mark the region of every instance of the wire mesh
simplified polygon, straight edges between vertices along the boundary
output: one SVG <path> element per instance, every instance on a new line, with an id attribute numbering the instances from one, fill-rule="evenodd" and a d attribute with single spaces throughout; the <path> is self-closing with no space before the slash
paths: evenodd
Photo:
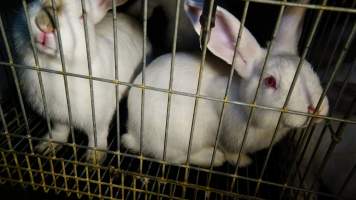
<path id="1" fill-rule="evenodd" d="M 304 4 L 285 1 L 259 0 L 245 0 L 242 15 L 241 25 L 235 51 L 237 50 L 251 4 L 271 5 L 279 9 L 279 15 L 273 26 L 273 36 L 267 46 L 267 54 L 264 61 L 265 66 L 285 8 L 292 6 L 303 7 L 316 13 L 316 19 L 311 22 L 312 27 L 305 37 L 306 43 L 302 49 L 302 55 L 287 98 L 282 108 L 270 107 L 256 104 L 257 88 L 253 102 L 232 101 L 227 98 L 231 85 L 231 80 L 234 74 L 232 67 L 223 99 L 200 94 L 200 81 L 203 75 L 209 33 L 203 36 L 202 55 L 196 93 L 173 90 L 175 57 L 182 0 L 176 0 L 174 35 L 172 43 L 172 56 L 168 89 L 154 87 L 145 84 L 145 69 L 148 62 L 146 55 L 147 51 L 148 7 L 149 0 L 144 0 L 143 9 L 143 17 L 142 82 L 138 84 L 120 81 L 118 60 L 117 56 L 112 58 L 115 62 L 115 79 L 110 79 L 92 76 L 90 44 L 85 6 L 86 0 L 81 0 L 83 16 L 88 67 L 89 75 L 68 72 L 63 51 L 59 22 L 56 13 L 54 19 L 56 26 L 56 39 L 60 49 L 61 71 L 50 69 L 45 66 L 40 66 L 35 45 L 32 37 L 30 41 L 35 61 L 35 67 L 16 63 L 10 47 L 10 40 L 0 12 L 1 40 L 4 44 L 8 59 L 0 59 L 0 67 L 10 69 L 15 83 L 18 102 L 0 102 L 0 154 L 0 183 L 4 184 L 8 182 L 44 192 L 51 192 L 79 198 L 84 197 L 106 199 L 200 199 L 204 198 L 219 199 L 274 199 L 295 198 L 301 194 L 306 198 L 311 195 L 336 199 L 341 199 L 346 188 L 356 174 L 356 162 L 352 167 L 336 193 L 316 187 L 325 167 L 329 161 L 330 155 L 341 140 L 346 126 L 356 124 L 356 120 L 352 117 L 354 113 L 355 95 L 348 87 L 352 86 L 352 73 L 355 61 L 349 66 L 345 65 L 345 57 L 353 52 L 352 46 L 355 32 L 355 2 L 349 7 L 346 0 L 338 4 L 332 4 L 326 0 L 312 4 Z M 140 155 L 133 154 L 120 145 L 120 130 L 122 117 L 118 110 L 110 130 L 108 150 L 96 149 L 97 139 L 93 81 L 115 85 L 116 109 L 122 108 L 119 98 L 119 88 L 124 87 L 142 90 L 142 102 L 144 102 L 145 90 L 156 91 L 167 95 L 167 116 L 165 121 L 164 148 L 162 160 L 146 157 L 142 152 L 142 137 L 145 133 L 144 126 L 144 107 L 149 105 L 141 104 Z M 268 148 L 253 155 L 254 164 L 246 168 L 225 164 L 221 167 L 212 167 L 224 114 L 225 105 L 244 106 L 250 108 L 249 117 L 244 137 L 248 134 L 250 119 L 254 111 L 259 109 L 280 112 L 280 118 L 287 113 L 311 118 L 307 127 L 301 130 L 297 130 L 279 144 L 273 146 L 273 137 Z M 334 35 L 326 33 L 327 27 L 332 25 L 331 34 L 337 27 L 338 20 L 344 22 L 332 53 L 322 50 L 319 62 L 314 69 L 322 69 L 322 63 L 327 63 L 326 71 L 331 70 L 331 74 L 325 73 L 323 77 L 324 83 L 324 90 L 314 113 L 307 113 L 286 109 L 292 91 L 304 59 L 307 56 L 314 63 L 318 63 L 313 57 L 311 50 L 328 46 L 332 43 Z M 219 117 L 219 127 L 216 134 L 213 157 L 209 168 L 202 168 L 190 164 L 190 150 L 194 136 L 195 116 L 201 100 L 211 101 L 221 103 L 222 107 Z M 172 95 L 186 96 L 195 99 L 186 164 L 174 164 L 166 162 L 167 138 L 169 130 Z M 46 96 L 41 76 L 44 72 L 63 76 L 71 136 L 68 142 L 58 142 L 51 139 L 51 120 L 47 113 Z M 74 129 L 72 122 L 71 100 L 68 90 L 68 77 L 74 77 L 88 81 L 90 86 L 92 122 L 95 147 L 87 147 L 88 141 L 80 131 Z M 23 99 L 20 82 L 16 70 L 35 70 L 38 76 L 45 115 L 45 119 L 30 111 Z M 326 117 L 317 113 L 323 99 L 337 83 L 341 85 L 336 95 L 331 98 L 333 103 L 330 114 Z M 316 158 L 322 142 L 328 136 L 332 138 L 316 174 L 312 176 L 312 180 L 307 182 L 313 162 Z M 103 164 L 94 164 L 87 162 L 85 153 L 88 149 L 107 152 L 108 156 Z M 50 140 L 51 144 L 62 146 L 58 151 L 52 146 L 52 155 L 43 155 L 35 152 L 34 145 Z M 117 31 L 117 23 L 116 4 L 113 0 L 113 50 L 116 55 L 119 50 L 117 44 L 120 35 Z M 210 30 L 214 7 L 214 0 L 209 1 L 209 11 L 205 30 Z M 28 31 L 32 35 L 32 31 L 28 18 L 28 2 L 21 1 L 25 13 Z M 348 110 L 338 114 L 340 104 L 345 104 L 345 98 L 351 99 Z M 339 82 L 335 80 L 338 72 L 347 67 L 347 75 Z M 305 168 L 301 171 L 305 153 L 311 152 Z M 312 136 L 318 132 L 319 136 L 314 146 L 309 144 Z M 324 27 L 318 26 L 324 14 L 329 14 Z M 324 119 L 325 123 L 315 126 L 311 122 L 316 119 Z M 314 38 L 320 29 L 324 30 L 320 38 Z M 56 8 L 56 0 L 51 0 L 52 7 Z M 49 139 L 41 138 L 49 131 Z M 264 70 L 264 66 L 260 75 L 259 86 Z M 346 26 L 352 27 L 349 32 L 345 31 Z M 336 18 L 332 18 L 334 13 L 338 14 Z M 275 130 L 275 135 L 279 125 L 279 121 Z M 244 141 L 240 150 L 240 155 L 243 147 Z M 289 148 L 285 149 L 287 143 Z"/>

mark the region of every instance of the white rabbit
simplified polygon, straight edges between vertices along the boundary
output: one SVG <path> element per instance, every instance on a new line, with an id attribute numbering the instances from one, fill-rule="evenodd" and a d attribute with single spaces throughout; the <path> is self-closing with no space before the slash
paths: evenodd
<path id="1" fill-rule="evenodd" d="M 300 8 L 290 8 L 285 14 L 282 21 L 282 27 L 277 37 L 273 51 L 268 60 L 256 101 L 257 105 L 281 108 L 284 103 L 300 59 L 297 54 L 297 44 L 300 33 L 301 21 L 304 11 Z M 222 8 L 217 7 L 215 26 L 212 30 L 208 49 L 218 57 L 208 55 L 205 63 L 201 85 L 200 94 L 215 98 L 223 98 L 233 58 L 235 46 L 240 26 L 239 20 Z M 228 100 L 250 103 L 253 99 L 267 50 L 262 48 L 248 30 L 244 28 L 237 53 L 234 69 L 240 76 L 233 77 Z M 169 122 L 166 157 L 167 161 L 175 163 L 182 163 L 186 161 L 191 128 L 194 103 L 194 98 L 174 94 L 172 97 Z M 202 166 L 210 166 L 222 103 L 203 99 L 199 99 L 195 126 L 193 134 L 190 159 L 190 163 Z M 144 115 L 144 125 L 142 129 L 142 153 L 162 160 L 164 146 L 165 126 L 167 103 L 167 94 L 157 91 L 145 90 Z M 244 134 L 250 108 L 246 106 L 227 104 L 214 162 L 214 167 L 220 165 L 226 160 L 235 165 Z M 280 112 L 264 109 L 256 109 L 252 117 L 245 144 L 238 164 L 240 167 L 247 166 L 251 161 L 248 154 L 268 147 L 277 124 Z M 305 60 L 289 102 L 287 108 L 291 110 L 303 112 L 313 112 L 322 92 L 318 77 L 313 71 L 309 63 Z M 175 60 L 173 90 L 195 94 L 196 90 L 200 60 L 199 54 L 185 53 L 177 53 Z M 123 135 L 122 142 L 129 149 L 136 152 L 140 151 L 141 90 L 133 88 L 129 91 L 128 104 L 128 133 Z M 168 89 L 171 60 L 171 53 L 160 57 L 153 61 L 146 70 L 146 85 Z M 305 126 L 307 122 L 307 116 L 289 114 L 284 114 L 277 134 L 274 143 L 278 141 L 291 129 Z M 197 33 L 200 33 L 199 17 L 203 11 L 201 7 L 187 1 L 185 5 L 185 9 Z M 325 97 L 319 112 L 320 115 L 326 115 L 328 111 L 328 101 Z M 136 84 L 141 82 L 141 74 L 135 80 Z"/>
<path id="2" fill-rule="evenodd" d="M 118 56 L 119 80 L 127 82 L 131 81 L 136 70 L 142 61 L 143 35 L 139 25 L 126 15 L 118 13 L 117 29 L 118 33 L 118 55 L 114 54 L 113 22 L 112 14 L 105 15 L 112 6 L 112 0 L 92 0 L 86 1 L 87 21 L 90 49 L 92 76 L 110 79 L 115 79 L 115 70 L 114 57 Z M 93 96 L 95 111 L 97 142 L 95 145 L 89 79 L 68 76 L 68 86 L 73 126 L 84 131 L 88 135 L 89 141 L 88 146 L 104 150 L 107 148 L 107 137 L 110 122 L 116 108 L 115 89 L 114 84 L 97 81 L 93 81 Z M 75 0 L 56 0 L 56 7 L 60 33 L 62 41 L 65 64 L 67 72 L 83 75 L 89 75 L 81 1 Z M 53 13 L 50 0 L 32 2 L 29 7 L 29 13 L 30 23 L 38 55 L 40 67 L 53 70 L 62 71 L 59 47 L 56 38 Z M 53 123 L 52 130 L 52 140 L 59 142 L 66 142 L 70 131 L 64 80 L 63 75 L 42 72 L 43 83 L 48 115 Z M 21 70 L 20 76 L 24 95 L 34 110 L 45 116 L 38 77 L 35 70 Z M 36 66 L 30 43 L 30 37 L 27 33 L 27 27 L 23 26 L 25 18 L 20 16 L 14 35 L 17 42 L 17 52 L 24 65 Z M 41 142 L 35 149 L 49 154 L 49 142 Z M 101 151 L 96 154 L 97 161 L 104 161 L 106 154 Z M 87 160 L 94 161 L 94 151 L 88 150 L 87 155 Z M 124 93 L 127 87 L 120 87 L 119 100 Z M 118 6 L 127 0 L 116 0 Z M 50 138 L 49 132 L 43 138 Z"/>

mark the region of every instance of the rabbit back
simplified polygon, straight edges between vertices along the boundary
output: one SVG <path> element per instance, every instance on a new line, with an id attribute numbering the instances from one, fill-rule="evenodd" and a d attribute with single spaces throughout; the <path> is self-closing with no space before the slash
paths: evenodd
<path id="1" fill-rule="evenodd" d="M 171 162 L 184 162 L 187 156 L 188 147 L 190 137 L 195 98 L 191 96 L 185 96 L 173 94 L 171 98 L 171 103 L 167 143 L 167 160 Z M 158 158 L 162 158 L 164 146 L 166 117 L 167 116 L 168 94 L 162 92 L 150 90 L 145 90 L 144 95 L 144 117 L 142 151 L 147 154 Z M 215 135 L 217 131 L 218 123 L 217 107 L 221 107 L 222 103 L 212 101 L 205 99 L 199 99 L 195 127 L 193 132 L 192 149 L 192 153 L 196 152 L 205 147 L 210 147 L 214 145 Z M 174 79 L 172 87 L 173 91 L 183 92 L 195 95 L 197 86 L 200 61 L 199 55 L 180 53 L 176 54 L 176 61 L 174 69 Z M 128 128 L 128 133 L 123 136 L 123 142 L 125 146 L 134 151 L 138 152 L 140 148 L 141 106 L 141 90 L 136 88 L 132 88 L 129 93 L 128 106 L 129 113 Z M 171 53 L 158 58 L 146 69 L 145 80 L 146 85 L 163 89 L 169 89 L 169 80 Z M 224 76 L 226 72 L 217 71 L 216 68 L 211 68 L 210 63 L 205 66 L 202 82 L 201 94 L 218 98 L 223 96 L 224 92 L 214 88 L 226 88 L 227 78 Z M 141 84 L 141 73 L 135 80 L 135 84 Z"/>

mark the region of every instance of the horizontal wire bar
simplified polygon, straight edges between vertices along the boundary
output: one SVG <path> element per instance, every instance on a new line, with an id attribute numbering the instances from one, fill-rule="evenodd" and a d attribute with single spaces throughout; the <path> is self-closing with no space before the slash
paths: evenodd
<path id="1" fill-rule="evenodd" d="M 260 179 L 260 180 L 254 178 L 246 177 L 238 175 L 217 171 L 211 171 L 207 169 L 193 166 L 184 166 L 177 164 L 170 164 L 171 166 L 184 167 L 188 167 L 192 170 L 224 176 L 252 182 L 264 184 L 277 187 L 284 188 L 297 191 L 306 192 L 331 197 L 335 197 L 334 195 L 305 189 L 292 186 L 285 184 L 281 184 L 273 182 Z M 99 168 L 103 170 L 108 170 L 113 167 L 99 166 L 89 163 L 77 161 L 67 160 L 68 159 L 50 157 L 37 154 L 33 155 L 30 155 L 26 153 L 13 151 L 5 149 L 0 148 L 0 151 L 11 153 L 14 152 L 18 155 L 30 156 L 36 158 L 48 159 L 52 160 L 68 162 L 72 164 L 75 164 L 82 167 Z M 155 180 L 159 180 L 164 181 L 167 183 L 174 183 L 181 182 L 184 184 L 188 184 L 187 182 L 152 176 L 123 169 L 114 169 L 115 173 L 125 173 L 128 175 L 140 177 L 144 177 Z M 130 157 L 133 158 L 146 160 L 148 161 L 161 163 L 163 161 L 141 156 L 134 155 L 132 154 L 120 153 L 120 156 Z M 24 170 L 29 170 L 26 168 L 21 168 Z M 39 172 L 44 171 L 40 169 Z M 80 176 L 84 176 L 83 174 Z"/>
<path id="2" fill-rule="evenodd" d="M 352 124 L 356 124 L 355 120 L 344 119 L 335 117 L 331 117 L 322 115 L 315 115 L 298 111 L 273 107 L 259 105 L 255 104 L 251 104 L 237 101 L 233 101 L 225 99 L 221 99 L 204 95 L 199 95 L 186 92 L 178 91 L 174 90 L 170 91 L 166 89 L 145 85 L 144 86 L 139 84 L 132 83 L 116 80 L 97 77 L 93 76 L 91 77 L 84 75 L 72 73 L 65 73 L 60 71 L 42 68 L 38 70 L 46 72 L 52 73 L 86 79 L 92 79 L 92 80 L 104 82 L 116 84 L 137 88 L 144 88 L 148 90 L 156 91 L 166 93 L 168 93 L 195 98 L 199 98 L 219 102 L 223 102 L 232 104 L 237 105 L 254 107 L 266 110 L 270 110 L 279 112 L 299 115 L 335 121 L 348 123 Z M 0 61 L 0 65 L 4 67 L 8 67 L 12 66 L 20 68 L 35 69 L 34 67 L 26 65 L 16 64 L 12 64 Z"/>
<path id="3" fill-rule="evenodd" d="M 242 0 L 251 2 L 267 4 L 278 5 L 282 6 L 283 5 L 287 6 L 302 7 L 310 9 L 320 10 L 331 11 L 339 12 L 352 13 L 352 14 L 356 13 L 356 11 L 354 8 L 350 8 L 331 6 L 326 6 L 328 5 L 322 6 L 324 5 L 310 4 L 297 3 L 289 2 L 285 2 L 273 0 Z"/>

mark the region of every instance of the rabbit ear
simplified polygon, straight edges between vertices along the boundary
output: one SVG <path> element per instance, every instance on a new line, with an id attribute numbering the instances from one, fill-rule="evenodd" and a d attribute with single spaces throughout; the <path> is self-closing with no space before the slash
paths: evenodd
<path id="1" fill-rule="evenodd" d="M 113 4 L 113 0 L 95 0 L 98 1 L 99 5 L 99 6 L 103 7 L 104 10 L 107 11 L 111 9 L 112 9 Z M 114 0 L 116 6 L 118 6 L 122 5 L 128 1 L 129 0 Z"/>
<path id="2" fill-rule="evenodd" d="M 224 9 L 218 6 L 216 10 L 215 21 L 215 27 L 211 29 L 211 33 L 209 42 L 207 47 L 213 54 L 222 59 L 228 64 L 232 64 L 233 59 L 239 30 L 240 28 L 240 22 L 230 13 Z M 244 27 L 241 37 L 238 48 L 236 53 L 235 66 L 233 66 L 240 76 L 246 78 L 250 76 L 254 71 L 253 67 L 257 65 L 254 64 L 259 61 L 262 57 L 263 50 L 258 43 L 251 33 Z M 202 13 L 202 5 L 192 1 L 186 0 L 184 8 L 186 13 L 191 22 L 194 27 L 195 31 L 199 34 L 201 33 L 201 26 L 199 19 Z"/>
<path id="3" fill-rule="evenodd" d="M 294 7 L 287 7 L 285 10 L 281 20 L 280 27 L 274 42 L 273 43 L 272 52 L 276 54 L 281 53 L 298 54 L 298 45 L 303 25 L 303 21 L 306 8 L 302 7 L 298 7 L 292 6 Z M 310 0 L 300 0 L 300 3 L 308 4 Z"/>
<path id="4" fill-rule="evenodd" d="M 94 23 L 98 23 L 106 14 L 108 10 L 112 9 L 113 4 L 113 0 L 91 0 L 92 8 L 91 13 Z M 116 6 L 119 6 L 127 2 L 129 0 L 114 0 L 116 4 Z"/>

